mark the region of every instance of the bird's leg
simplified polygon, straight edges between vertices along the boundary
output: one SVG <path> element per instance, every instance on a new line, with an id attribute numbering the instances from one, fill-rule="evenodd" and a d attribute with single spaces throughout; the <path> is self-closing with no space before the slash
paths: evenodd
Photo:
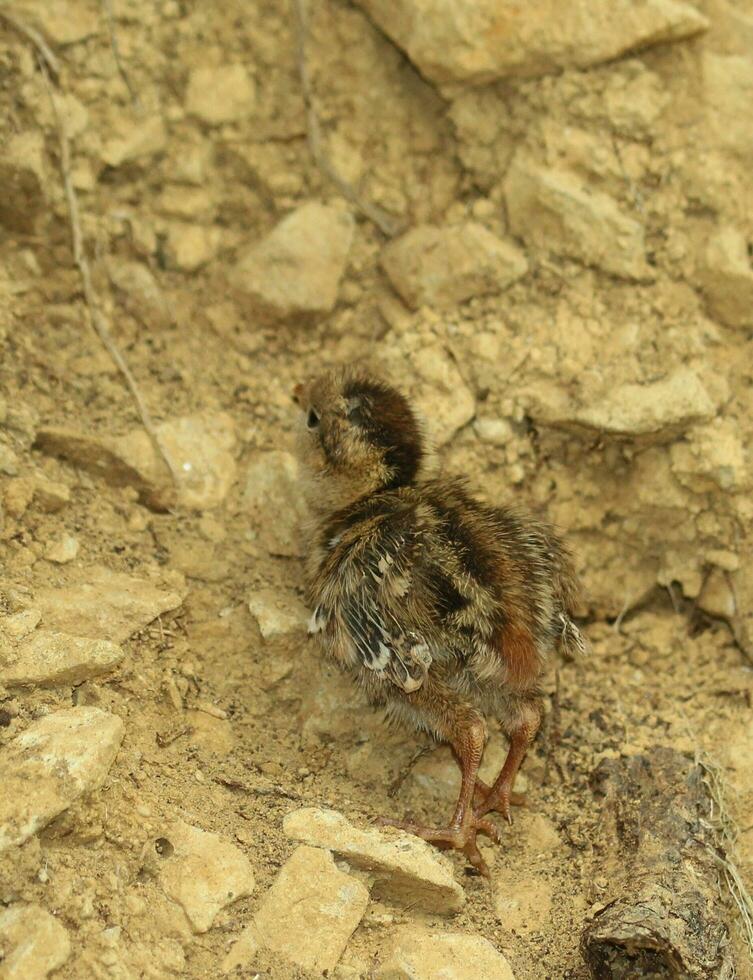
<path id="1" fill-rule="evenodd" d="M 510 745 L 505 762 L 497 778 L 485 797 L 481 798 L 479 791 L 474 795 L 474 803 L 476 816 L 483 816 L 493 810 L 501 813 L 511 823 L 509 809 L 510 805 L 520 805 L 526 801 L 524 795 L 513 793 L 514 781 L 529 746 L 536 734 L 540 721 L 540 714 L 529 707 L 519 726 L 510 732 Z"/>
<path id="2" fill-rule="evenodd" d="M 479 830 L 498 842 L 498 833 L 493 823 L 474 811 L 472 803 L 478 768 L 483 752 L 486 731 L 484 723 L 480 716 L 468 713 L 466 717 L 456 715 L 448 737 L 460 763 L 462 776 L 460 793 L 451 821 L 447 827 L 436 829 L 410 822 L 383 820 L 383 824 L 400 828 L 416 835 L 442 848 L 456 849 L 464 853 L 470 862 L 482 874 L 488 877 L 489 871 L 476 843 L 476 836 Z"/>
<path id="3" fill-rule="evenodd" d="M 477 777 L 474 789 L 473 802 L 474 808 L 479 812 L 492 790 L 492 787 L 482 780 Z M 509 805 L 523 807 L 527 805 L 527 794 L 519 792 L 511 791 L 509 798 Z"/>

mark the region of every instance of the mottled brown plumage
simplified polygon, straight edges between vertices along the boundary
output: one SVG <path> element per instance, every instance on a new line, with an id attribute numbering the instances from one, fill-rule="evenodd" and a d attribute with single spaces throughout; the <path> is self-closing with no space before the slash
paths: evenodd
<path id="1" fill-rule="evenodd" d="M 306 474 L 306 494 L 312 513 L 312 540 L 307 564 L 309 600 L 313 611 L 310 626 L 328 653 L 351 675 L 373 703 L 385 707 L 389 715 L 452 745 L 463 773 L 460 797 L 449 825 L 439 830 L 391 821 L 435 843 L 462 850 L 479 870 L 488 871 L 475 843 L 479 830 L 497 839 L 496 827 L 485 815 L 496 809 L 508 818 L 515 776 L 540 720 L 540 681 L 548 656 L 558 647 L 582 648 L 583 640 L 572 618 L 578 589 L 569 554 L 553 528 L 515 509 L 490 507 L 477 502 L 461 480 L 425 477 L 425 447 L 420 427 L 406 399 L 392 386 L 352 368 L 329 373 L 295 390 L 304 415 L 299 447 Z M 477 779 L 489 715 L 498 719 L 511 743 L 502 772 L 490 789 Z"/>

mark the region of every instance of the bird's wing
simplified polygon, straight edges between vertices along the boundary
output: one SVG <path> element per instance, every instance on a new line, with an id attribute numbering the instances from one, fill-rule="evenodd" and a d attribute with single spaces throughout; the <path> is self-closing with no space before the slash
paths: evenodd
<path id="1" fill-rule="evenodd" d="M 432 661 L 432 654 L 426 632 L 420 625 L 413 596 L 413 569 L 421 543 L 409 522 L 384 520 L 351 543 L 344 541 L 336 547 L 340 553 L 337 564 L 338 587 L 336 600 L 317 607 L 312 618 L 313 632 L 321 629 L 332 614 L 349 638 L 359 659 L 365 667 L 384 677 L 407 692 L 417 690 L 423 683 Z"/>

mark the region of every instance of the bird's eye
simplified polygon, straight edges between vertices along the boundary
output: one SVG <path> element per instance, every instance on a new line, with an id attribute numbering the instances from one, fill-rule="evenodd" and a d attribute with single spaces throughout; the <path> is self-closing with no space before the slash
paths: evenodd
<path id="1" fill-rule="evenodd" d="M 306 425 L 309 430 L 315 429 L 319 424 L 320 418 L 317 412 L 312 408 L 310 408 L 307 415 Z"/>

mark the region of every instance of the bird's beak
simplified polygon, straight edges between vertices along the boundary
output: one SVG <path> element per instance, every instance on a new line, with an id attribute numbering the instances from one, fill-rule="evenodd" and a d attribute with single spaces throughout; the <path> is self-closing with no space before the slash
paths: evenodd
<path id="1" fill-rule="evenodd" d="M 301 406 L 302 402 L 302 398 L 304 389 L 302 384 L 298 382 L 294 387 L 292 391 L 292 398 L 296 405 Z"/>

